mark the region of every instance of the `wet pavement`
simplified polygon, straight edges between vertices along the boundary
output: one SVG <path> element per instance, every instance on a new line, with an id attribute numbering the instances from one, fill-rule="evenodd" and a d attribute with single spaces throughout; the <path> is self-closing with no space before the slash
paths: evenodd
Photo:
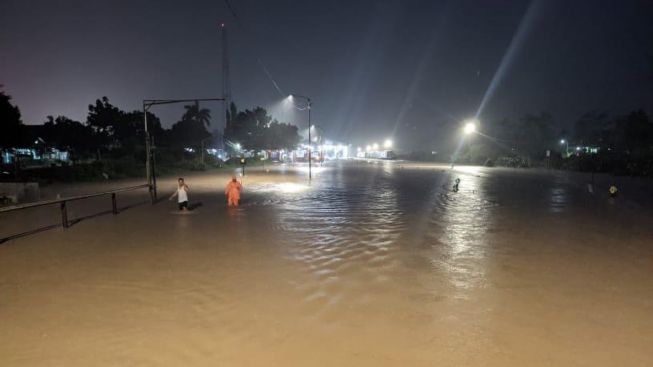
<path id="1" fill-rule="evenodd" d="M 118 216 L 93 214 L 110 209 L 107 199 L 74 204 L 69 210 L 72 218 L 86 218 L 65 231 L 57 227 L 0 244 L 0 365 L 5 366 L 398 366 L 653 366 L 653 210 L 646 193 L 629 193 L 625 188 L 616 200 L 607 197 L 606 178 L 596 177 L 594 195 L 587 192 L 588 175 L 551 171 L 536 171 L 420 164 L 357 161 L 317 167 L 312 184 L 305 182 L 305 167 L 278 166 L 255 170 L 245 177 L 242 207 L 227 210 L 222 191 L 228 175 L 198 174 L 187 177 L 195 210 L 179 214 L 173 201 L 150 206 L 143 191 L 118 197 L 123 210 Z M 57 208 L 0 215 L 0 237 L 57 222 Z M 174 178 L 160 181 L 161 196 L 168 196 L 174 188 Z M 455 178 L 461 179 L 459 192 L 450 191 Z"/>

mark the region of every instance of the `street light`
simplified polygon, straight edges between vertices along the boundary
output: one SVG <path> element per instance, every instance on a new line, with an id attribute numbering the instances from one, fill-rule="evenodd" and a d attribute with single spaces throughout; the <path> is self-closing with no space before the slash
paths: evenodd
<path id="1" fill-rule="evenodd" d="M 204 145 L 205 141 L 210 140 L 214 137 L 210 136 L 206 138 L 201 140 L 201 164 L 204 165 L 204 161 L 205 149 Z"/>
<path id="2" fill-rule="evenodd" d="M 379 145 L 378 143 L 374 143 L 372 147 L 374 149 L 372 150 L 377 150 L 379 149 Z"/>
<path id="3" fill-rule="evenodd" d="M 566 159 L 569 155 L 568 142 L 566 139 L 561 139 L 560 142 L 561 146 L 563 143 L 565 146 L 565 157 Z"/>
<path id="4" fill-rule="evenodd" d="M 311 153 L 312 149 L 311 144 L 311 131 L 313 127 L 311 124 L 311 101 L 310 97 L 299 95 L 294 95 L 292 94 L 288 96 L 288 100 L 293 103 L 295 97 L 300 98 L 306 99 L 307 103 L 308 115 L 308 138 L 309 146 L 308 151 L 309 173 L 309 182 L 312 178 L 312 157 Z"/>
<path id="5" fill-rule="evenodd" d="M 393 143 L 392 140 L 388 139 L 386 139 L 384 143 L 384 148 L 388 149 L 392 147 Z"/>
<path id="6" fill-rule="evenodd" d="M 477 131 L 477 125 L 475 120 L 470 120 L 465 123 L 463 131 L 465 135 L 469 135 Z"/>

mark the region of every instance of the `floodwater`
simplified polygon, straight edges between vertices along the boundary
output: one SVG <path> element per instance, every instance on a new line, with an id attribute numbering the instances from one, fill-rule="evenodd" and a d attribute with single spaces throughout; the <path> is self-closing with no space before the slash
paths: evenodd
<path id="1" fill-rule="evenodd" d="M 118 215 L 92 215 L 110 209 L 108 198 L 71 204 L 70 217 L 83 219 L 65 231 L 57 227 L 0 243 L 0 366 L 652 366 L 653 360 L 653 210 L 647 193 L 628 192 L 625 182 L 618 199 L 607 198 L 606 178 L 597 177 L 593 195 L 586 188 L 587 176 L 573 173 L 466 167 L 451 170 L 443 166 L 394 162 L 350 162 L 317 168 L 312 184 L 306 184 L 305 168 L 275 167 L 245 176 L 243 206 L 226 210 L 222 193 L 227 175 L 206 174 L 187 177 L 193 211 L 179 215 L 173 202 L 163 201 L 151 207 L 144 192 L 119 195 L 119 204 L 127 208 Z M 0 215 L 0 237 L 58 222 L 57 208 Z M 175 181 L 160 180 L 161 196 L 171 194 Z M 454 178 L 461 178 L 460 191 L 450 191 Z"/>

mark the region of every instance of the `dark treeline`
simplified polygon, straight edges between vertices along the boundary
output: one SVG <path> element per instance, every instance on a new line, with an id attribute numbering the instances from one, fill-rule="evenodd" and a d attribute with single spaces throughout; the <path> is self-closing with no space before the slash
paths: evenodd
<path id="1" fill-rule="evenodd" d="M 252 110 L 238 111 L 235 104 L 231 103 L 227 115 L 227 123 L 224 133 L 225 139 L 235 144 L 239 144 L 245 149 L 249 150 L 278 149 L 294 149 L 298 144 L 300 139 L 297 126 L 280 122 L 270 116 L 264 108 L 258 107 Z"/>
<path id="2" fill-rule="evenodd" d="M 29 132 L 30 127 L 37 126 L 39 135 L 49 146 L 68 151 L 73 155 L 73 159 L 88 158 L 92 155 L 99 155 L 103 152 L 110 152 L 117 156 L 133 154 L 143 147 L 145 139 L 143 111 L 126 112 L 111 104 L 108 98 L 104 97 L 88 107 L 89 112 L 85 122 L 76 121 L 64 116 L 48 116 L 42 125 L 23 125 L 18 107 L 10 103 L 10 97 L 2 92 L 2 128 L 3 132 L 0 147 L 7 149 L 15 147 L 32 147 L 35 136 Z M 264 108 L 258 106 L 252 110 L 238 111 L 236 105 L 232 102 L 224 135 L 228 141 L 240 144 L 244 150 L 292 149 L 300 142 L 296 126 L 278 121 L 270 116 Z M 155 114 L 148 112 L 148 126 L 150 134 L 158 147 L 177 148 L 200 147 L 202 141 L 213 136 L 209 131 L 211 118 L 211 111 L 193 104 L 184 106 L 185 111 L 180 120 L 169 129 L 162 128 L 160 120 Z"/>
<path id="3" fill-rule="evenodd" d="M 113 176 L 127 176 L 141 174 L 145 159 L 145 136 L 143 111 L 125 111 L 112 104 L 106 96 L 89 105 L 86 121 L 76 121 L 65 116 L 48 116 L 41 125 L 27 125 L 23 123 L 19 107 L 12 103 L 11 96 L 0 90 L 0 151 L 12 151 L 16 148 L 46 149 L 53 148 L 68 152 L 70 161 L 79 165 L 83 163 L 94 164 L 99 167 L 94 171 L 110 171 Z M 204 169 L 206 165 L 219 165 L 218 160 L 207 155 L 200 161 L 200 147 L 222 147 L 222 133 L 217 129 L 211 129 L 211 111 L 196 104 L 184 105 L 184 114 L 169 129 L 163 128 L 160 119 L 153 113 L 147 111 L 148 129 L 154 143 L 158 166 L 180 166 L 192 169 Z M 226 149 L 238 154 L 233 147 L 238 143 L 243 150 L 293 149 L 300 140 L 295 126 L 279 122 L 268 115 L 265 109 L 257 107 L 252 110 L 239 111 L 232 102 L 228 115 L 227 127 L 224 132 L 225 141 L 234 143 L 226 145 Z"/>
<path id="4" fill-rule="evenodd" d="M 611 116 L 604 112 L 589 112 L 579 118 L 569 129 L 565 128 L 548 113 L 528 114 L 516 119 L 507 119 L 484 122 L 479 128 L 479 133 L 467 138 L 461 150 L 454 158 L 456 162 L 464 163 L 526 167 L 534 166 L 635 175 L 653 175 L 653 120 L 643 111 L 639 110 L 618 116 Z M 105 96 L 89 106 L 86 121 L 76 121 L 64 116 L 50 117 L 41 125 L 23 125 L 19 107 L 13 104 L 9 95 L 0 90 L 0 149 L 6 150 L 18 147 L 34 147 L 34 137 L 42 138 L 45 146 L 68 151 L 73 162 L 121 160 L 125 163 L 119 170 L 125 171 L 134 166 L 143 164 L 145 136 L 142 111 L 124 111 L 110 103 Z M 221 145 L 222 139 L 220 132 L 215 129 L 211 135 L 211 111 L 195 104 L 185 105 L 182 117 L 168 129 L 163 128 L 158 117 L 148 111 L 148 126 L 156 147 L 157 162 L 163 165 L 181 161 L 198 163 L 198 152 L 203 143 L 208 147 Z M 294 149 L 300 140 L 296 126 L 277 122 L 262 107 L 241 111 L 232 103 L 227 113 L 227 124 L 224 130 L 224 140 L 233 153 L 238 153 L 234 147 L 238 146 L 245 150 Z M 434 158 L 429 153 L 422 156 L 414 155 L 410 158 Z M 188 153 L 187 147 L 196 148 L 194 153 Z"/>
<path id="5" fill-rule="evenodd" d="M 571 131 L 557 123 L 552 115 L 547 113 L 529 114 L 517 119 L 506 119 L 486 122 L 481 125 L 478 133 L 466 141 L 456 161 L 465 163 L 527 167 L 534 166 L 635 175 L 653 175 L 653 121 L 643 110 L 637 110 L 621 116 L 611 116 L 604 112 L 589 112 L 580 117 L 573 125 Z"/>

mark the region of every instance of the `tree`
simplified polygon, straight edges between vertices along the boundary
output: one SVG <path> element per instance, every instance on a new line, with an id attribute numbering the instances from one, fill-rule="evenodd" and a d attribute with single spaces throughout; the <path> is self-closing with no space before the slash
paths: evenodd
<path id="1" fill-rule="evenodd" d="M 294 149 L 300 140 L 297 127 L 293 125 L 278 122 L 269 115 L 265 109 L 261 107 L 257 107 L 253 110 L 237 111 L 235 104 L 232 103 L 229 114 L 230 118 L 224 132 L 225 138 L 233 143 L 239 143 L 244 148 L 249 150 L 272 149 Z"/>
<path id="2" fill-rule="evenodd" d="M 123 112 L 119 121 L 114 127 L 114 139 L 120 146 L 123 150 L 129 153 L 133 153 L 137 147 L 143 147 L 145 143 L 145 129 L 143 111 L 135 110 L 131 112 Z M 164 130 L 161 125 L 160 119 L 155 115 L 148 111 L 147 115 L 148 133 L 157 141 L 161 141 L 164 134 Z"/>
<path id="3" fill-rule="evenodd" d="M 637 110 L 624 117 L 617 119 L 615 125 L 616 145 L 624 152 L 635 155 L 641 156 L 649 154 L 653 154 L 653 126 L 647 114 L 642 110 Z"/>
<path id="4" fill-rule="evenodd" d="M 520 118 L 515 126 L 513 135 L 514 143 L 520 152 L 533 158 L 539 158 L 544 156 L 546 150 L 550 150 L 557 146 L 556 135 L 556 126 L 552 117 L 549 113 L 543 112 L 538 115 L 531 114 L 527 114 Z"/>
<path id="5" fill-rule="evenodd" d="M 200 109 L 197 103 L 193 105 L 188 105 L 184 106 L 186 111 L 182 117 L 182 121 L 185 120 L 191 120 L 204 125 L 208 128 L 210 125 L 210 121 L 211 117 L 210 110 L 205 108 Z"/>
<path id="6" fill-rule="evenodd" d="M 574 126 L 574 140 L 577 144 L 584 145 L 600 146 L 603 147 L 610 142 L 605 140 L 608 138 L 605 133 L 605 132 L 610 129 L 613 123 L 608 120 L 608 112 L 590 111 L 581 116 Z"/>
<path id="7" fill-rule="evenodd" d="M 143 112 L 137 110 L 130 112 L 126 112 L 112 105 L 107 97 L 96 100 L 95 105 L 89 105 L 89 113 L 87 119 L 87 125 L 92 128 L 96 136 L 98 145 L 108 149 L 120 149 L 123 153 L 132 154 L 140 147 L 144 146 L 145 138 Z M 148 122 L 148 128 L 151 135 L 158 139 L 162 137 L 163 131 L 160 121 L 154 114 L 147 112 Z"/>
<path id="8" fill-rule="evenodd" d="M 10 148 L 20 143 L 23 127 L 20 110 L 19 110 L 18 106 L 14 105 L 10 102 L 12 98 L 11 96 L 0 90 L 0 148 Z"/>
<path id="9" fill-rule="evenodd" d="M 87 125 L 92 128 L 102 144 L 108 146 L 113 146 L 116 142 L 114 135 L 117 129 L 120 130 L 120 127 L 117 128 L 124 116 L 124 112 L 111 104 L 106 96 L 96 100 L 95 105 L 89 105 L 89 113 L 87 119 Z"/>
<path id="10" fill-rule="evenodd" d="M 199 146 L 201 141 L 211 136 L 211 135 L 206 128 L 210 123 L 210 109 L 200 109 L 196 103 L 195 105 L 188 105 L 184 106 L 186 111 L 182 116 L 181 120 L 174 124 L 171 129 L 171 144 L 177 146 Z"/>
<path id="11" fill-rule="evenodd" d="M 92 128 L 77 121 L 75 121 L 65 116 L 58 116 L 56 119 L 51 116 L 47 116 L 47 121 L 43 124 L 44 128 L 46 144 L 69 152 L 72 160 L 78 159 L 82 156 L 90 154 L 94 151 L 97 144 L 96 137 Z"/>

